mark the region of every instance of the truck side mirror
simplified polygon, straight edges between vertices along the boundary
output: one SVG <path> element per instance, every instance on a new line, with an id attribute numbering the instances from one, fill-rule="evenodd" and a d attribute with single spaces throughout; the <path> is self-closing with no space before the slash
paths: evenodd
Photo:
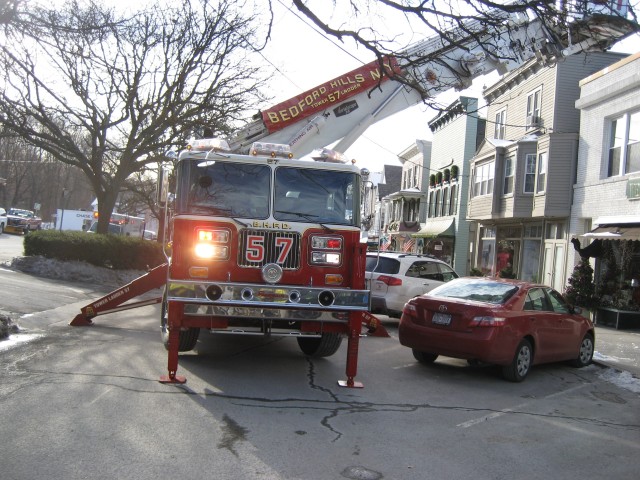
<path id="1" fill-rule="evenodd" d="M 156 191 L 156 201 L 158 205 L 162 207 L 166 206 L 169 196 L 169 171 L 164 168 L 165 167 L 160 166 L 158 176 Z"/>

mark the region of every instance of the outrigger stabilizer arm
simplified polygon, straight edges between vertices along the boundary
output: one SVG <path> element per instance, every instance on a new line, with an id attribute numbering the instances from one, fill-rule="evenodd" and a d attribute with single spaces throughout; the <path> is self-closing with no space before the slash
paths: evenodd
<path id="1" fill-rule="evenodd" d="M 161 303 L 162 297 L 155 298 L 123 304 L 129 300 L 150 291 L 164 286 L 166 282 L 168 267 L 168 263 L 163 263 L 142 276 L 100 298 L 88 305 L 81 308 L 81 313 L 76 316 L 70 323 L 71 326 L 88 326 L 93 324 L 92 319 L 96 316 L 140 307 L 154 304 Z"/>

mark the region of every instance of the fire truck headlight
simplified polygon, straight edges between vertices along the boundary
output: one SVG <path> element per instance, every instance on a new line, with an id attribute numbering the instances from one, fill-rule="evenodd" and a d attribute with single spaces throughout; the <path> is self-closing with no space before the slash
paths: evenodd
<path id="1" fill-rule="evenodd" d="M 206 259 L 221 259 L 227 258 L 228 254 L 228 247 L 224 246 L 214 245 L 207 243 L 200 243 L 195 245 L 195 253 L 196 257 Z"/>
<path id="2" fill-rule="evenodd" d="M 340 265 L 341 261 L 341 255 L 337 253 L 319 252 L 312 252 L 312 256 L 311 261 L 315 264 L 336 265 Z"/>
<path id="3" fill-rule="evenodd" d="M 196 257 L 204 259 L 228 259 L 229 248 L 227 244 L 229 243 L 230 233 L 228 230 L 222 230 L 196 229 L 196 243 L 194 251 Z"/>

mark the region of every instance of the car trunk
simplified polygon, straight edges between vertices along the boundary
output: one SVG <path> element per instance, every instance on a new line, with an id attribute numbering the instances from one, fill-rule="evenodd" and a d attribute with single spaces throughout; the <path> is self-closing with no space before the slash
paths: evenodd
<path id="1" fill-rule="evenodd" d="M 423 301 L 415 304 L 416 309 L 417 323 L 426 326 L 433 328 L 442 328 L 450 331 L 461 332 L 468 331 L 478 325 L 474 319 L 481 316 L 492 317 L 494 313 L 491 305 L 479 302 L 449 302 L 444 299 L 434 299 L 430 298 L 427 303 Z"/>

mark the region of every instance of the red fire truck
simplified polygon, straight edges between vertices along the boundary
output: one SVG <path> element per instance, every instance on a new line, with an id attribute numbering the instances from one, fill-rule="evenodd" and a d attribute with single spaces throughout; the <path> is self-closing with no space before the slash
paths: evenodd
<path id="1" fill-rule="evenodd" d="M 171 257 L 162 309 L 162 335 L 170 356 L 168 381 L 180 381 L 176 375 L 178 352 L 194 349 L 201 329 L 216 334 L 227 333 L 294 337 L 305 354 L 312 356 L 331 356 L 338 350 L 345 335 L 348 339 L 346 386 L 355 386 L 357 350 L 362 321 L 369 308 L 369 291 L 364 289 L 365 244 L 360 242 L 360 171 L 356 166 L 327 157 L 310 160 L 293 160 L 287 146 L 264 143 L 255 143 L 249 155 L 230 154 L 224 142 L 203 138 L 193 142 L 190 149 L 181 153 L 176 168 L 176 188 L 171 225 Z"/>

